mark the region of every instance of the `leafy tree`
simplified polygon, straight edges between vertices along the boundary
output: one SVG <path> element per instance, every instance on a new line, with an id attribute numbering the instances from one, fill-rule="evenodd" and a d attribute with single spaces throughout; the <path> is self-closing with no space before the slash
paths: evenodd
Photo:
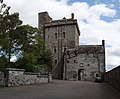
<path id="1" fill-rule="evenodd" d="M 10 63 L 11 56 L 15 53 L 16 46 L 15 46 L 17 41 L 15 37 L 15 31 L 17 27 L 21 26 L 22 22 L 23 21 L 19 20 L 19 14 L 17 13 L 11 14 L 10 16 L 9 11 L 10 7 L 7 7 L 6 4 L 3 3 L 3 0 L 0 0 L 1 4 L 0 15 L 0 54 L 2 57 L 6 57 L 8 62 Z"/>
<path id="2" fill-rule="evenodd" d="M 43 52 L 45 49 L 45 45 L 40 33 L 37 28 L 34 28 L 28 25 L 23 25 L 25 26 L 22 26 L 17 29 L 17 33 L 21 35 L 17 37 L 18 40 L 20 44 L 18 45 L 22 46 L 20 48 L 22 55 L 18 55 L 21 56 L 16 63 L 16 67 L 19 68 L 24 68 L 28 71 L 38 71 L 40 68 L 39 69 L 40 65 L 37 61 L 39 57 L 43 54 Z M 25 67 L 22 67 L 23 66 Z"/>
<path id="3" fill-rule="evenodd" d="M 45 49 L 45 44 L 42 38 L 40 33 L 37 28 L 34 28 L 28 25 L 24 25 L 24 26 L 19 27 L 19 32 L 16 33 L 18 33 L 22 35 L 23 35 L 21 39 L 20 36 L 18 38 L 21 40 L 19 41 L 22 45 L 21 46 L 22 55 L 18 60 L 16 63 L 16 67 L 19 68 L 25 68 L 27 72 L 28 71 L 38 72 L 41 71 L 51 71 L 52 67 L 52 60 L 51 53 L 50 51 Z M 21 34 L 22 33 L 24 34 Z"/>
<path id="4" fill-rule="evenodd" d="M 19 19 L 19 15 L 18 13 L 14 13 L 14 14 L 4 16 L 2 21 L 1 22 L 0 27 L 1 25 L 0 32 L 0 43 L 2 52 L 2 56 L 6 57 L 7 58 L 9 63 L 10 63 L 11 56 L 15 54 L 19 46 L 17 43 L 18 41 L 15 36 L 17 31 L 16 31 L 18 27 L 20 27 L 22 23 L 21 19 L 20 21 Z"/>
<path id="5" fill-rule="evenodd" d="M 45 48 L 45 44 L 41 36 L 41 35 L 40 31 L 36 28 L 33 27 L 29 25 L 22 25 L 22 21 L 19 18 L 19 13 L 9 14 L 9 11 L 10 7 L 7 7 L 3 2 L 3 0 L 0 0 L 1 5 L 0 8 L 0 69 L 8 67 L 21 68 L 26 69 L 26 71 L 30 71 L 39 72 L 41 69 L 48 70 L 50 71 L 52 66 L 51 55 L 51 53 L 47 50 Z M 13 64 L 10 60 L 12 56 L 15 56 L 19 59 L 14 63 Z"/>

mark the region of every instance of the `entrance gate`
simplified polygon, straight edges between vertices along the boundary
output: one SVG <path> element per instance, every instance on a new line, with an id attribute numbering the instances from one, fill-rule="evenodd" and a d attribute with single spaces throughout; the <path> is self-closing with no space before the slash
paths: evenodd
<path id="1" fill-rule="evenodd" d="M 81 74 L 84 69 L 79 69 L 78 72 L 78 80 L 81 80 L 81 75 L 83 74 Z"/>

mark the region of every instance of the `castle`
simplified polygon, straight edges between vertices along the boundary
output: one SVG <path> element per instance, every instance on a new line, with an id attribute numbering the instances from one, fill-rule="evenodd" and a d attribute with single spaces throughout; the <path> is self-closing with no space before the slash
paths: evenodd
<path id="1" fill-rule="evenodd" d="M 101 45 L 79 45 L 79 40 L 80 32 L 77 21 L 78 20 L 74 19 L 74 15 L 72 12 L 71 17 L 72 18 L 67 19 L 64 17 L 63 19 L 57 20 L 52 20 L 52 19 L 47 12 L 42 12 L 38 14 L 38 28 L 41 30 L 43 38 L 44 38 L 47 49 L 50 49 L 52 52 L 52 56 L 53 68 L 52 72 L 53 78 L 61 79 L 74 80 L 95 80 L 93 79 L 97 76 L 101 76 L 104 74 L 105 70 L 105 41 L 103 40 Z"/>

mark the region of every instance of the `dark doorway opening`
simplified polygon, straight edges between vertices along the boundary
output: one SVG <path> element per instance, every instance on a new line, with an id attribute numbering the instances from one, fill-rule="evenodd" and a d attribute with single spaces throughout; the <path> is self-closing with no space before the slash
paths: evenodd
<path id="1" fill-rule="evenodd" d="M 79 69 L 78 72 L 78 80 L 81 80 L 81 71 L 85 69 Z"/>

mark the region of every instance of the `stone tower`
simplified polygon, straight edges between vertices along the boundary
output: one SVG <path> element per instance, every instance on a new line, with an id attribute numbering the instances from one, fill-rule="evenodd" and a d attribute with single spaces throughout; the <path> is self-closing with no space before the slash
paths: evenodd
<path id="1" fill-rule="evenodd" d="M 43 38 L 45 39 L 45 34 L 44 31 L 45 33 L 45 28 L 44 28 L 46 23 L 49 23 L 52 19 L 48 14 L 48 12 L 42 12 L 38 14 L 38 28 L 42 33 Z"/>
<path id="2" fill-rule="evenodd" d="M 47 12 L 41 12 L 43 13 L 39 13 L 39 17 L 38 17 L 39 19 L 38 26 L 41 31 L 42 31 L 43 35 L 46 45 L 47 49 L 50 49 L 52 52 L 53 59 L 52 57 L 53 65 L 53 71 L 52 73 L 54 78 L 62 79 L 63 77 L 63 73 L 64 67 L 63 67 L 65 62 L 64 61 L 64 52 L 68 49 L 74 49 L 78 47 L 79 43 L 79 39 L 80 33 L 77 21 L 78 20 L 74 19 L 74 15 L 72 12 L 71 16 L 72 17 L 68 19 L 64 18 L 59 20 L 52 20 L 52 19 L 48 14 Z"/>

